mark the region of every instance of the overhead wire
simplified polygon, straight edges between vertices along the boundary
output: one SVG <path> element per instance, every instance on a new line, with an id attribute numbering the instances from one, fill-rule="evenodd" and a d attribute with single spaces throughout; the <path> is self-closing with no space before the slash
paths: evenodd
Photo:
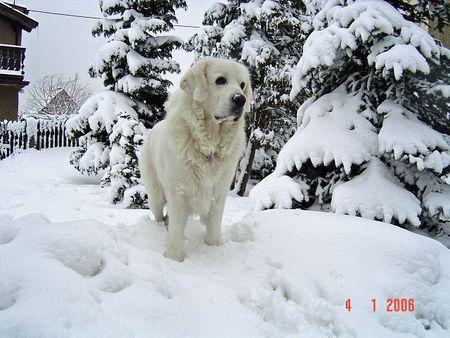
<path id="1" fill-rule="evenodd" d="M 58 12 L 48 11 L 33 9 L 28 9 L 29 12 L 32 12 L 44 14 L 61 16 L 72 17 L 76 18 L 91 19 L 99 20 L 108 19 L 106 18 L 83 15 L 73 14 Z M 178 24 L 174 24 L 172 25 L 176 27 L 189 28 L 201 28 L 198 26 L 190 25 Z"/>

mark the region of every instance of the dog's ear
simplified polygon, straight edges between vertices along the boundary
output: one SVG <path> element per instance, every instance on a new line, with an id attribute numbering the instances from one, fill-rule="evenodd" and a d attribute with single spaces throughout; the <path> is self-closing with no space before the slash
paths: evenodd
<path id="1" fill-rule="evenodd" d="M 185 72 L 180 81 L 180 88 L 184 91 L 191 93 L 193 92 L 194 86 L 194 76 L 192 72 L 192 69 L 189 69 L 189 70 Z"/>
<path id="2" fill-rule="evenodd" d="M 207 95 L 207 85 L 208 87 L 207 71 L 209 63 L 209 58 L 205 58 L 198 61 L 185 73 L 181 79 L 180 84 L 180 88 L 184 91 L 188 93 L 192 94 L 194 101 L 202 101 L 206 99 Z"/>

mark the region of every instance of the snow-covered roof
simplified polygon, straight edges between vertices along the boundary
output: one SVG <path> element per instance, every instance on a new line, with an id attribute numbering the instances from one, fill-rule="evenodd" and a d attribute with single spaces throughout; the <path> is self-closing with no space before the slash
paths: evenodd
<path id="1" fill-rule="evenodd" d="M 50 101 L 45 107 L 41 109 L 41 112 L 49 113 L 53 113 L 58 112 L 58 111 L 62 105 L 66 107 L 70 106 L 75 107 L 76 103 L 72 97 L 63 89 L 61 89 Z"/>
<path id="2" fill-rule="evenodd" d="M 28 16 L 28 10 L 24 7 L 19 6 L 6 3 L 7 2 L 0 1 L 0 17 L 2 16 L 7 18 L 19 24 L 21 28 L 29 32 L 38 26 L 38 22 Z"/>

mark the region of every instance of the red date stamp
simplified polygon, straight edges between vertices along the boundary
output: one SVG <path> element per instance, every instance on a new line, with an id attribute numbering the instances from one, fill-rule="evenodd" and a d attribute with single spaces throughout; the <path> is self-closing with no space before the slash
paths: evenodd
<path id="1" fill-rule="evenodd" d="M 379 310 L 387 312 L 415 312 L 415 302 L 414 298 L 387 298 L 384 303 L 380 304 L 380 309 L 378 306 L 377 299 L 373 298 L 371 301 L 371 308 L 374 313 Z M 345 303 L 345 307 L 349 313 L 352 308 L 352 303 L 351 298 L 347 298 Z"/>

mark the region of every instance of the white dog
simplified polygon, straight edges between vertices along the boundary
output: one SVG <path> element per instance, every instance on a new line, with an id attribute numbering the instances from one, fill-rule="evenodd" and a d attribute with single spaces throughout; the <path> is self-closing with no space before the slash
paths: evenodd
<path id="1" fill-rule="evenodd" d="M 140 170 L 142 179 L 149 197 L 149 206 L 157 222 L 164 221 L 163 206 L 168 203 L 168 226 L 169 232 L 165 256 L 181 262 L 184 257 L 183 251 L 184 229 L 189 215 L 195 213 L 200 215 L 200 219 L 207 229 L 205 242 L 209 245 L 220 245 L 221 223 L 226 195 L 231 183 L 237 163 L 245 148 L 244 113 L 249 111 L 252 93 L 247 67 L 233 61 L 214 58 L 204 58 L 193 65 L 183 76 L 180 83 L 180 88 L 171 95 L 165 105 L 167 115 L 165 119 L 154 126 L 144 144 L 140 157 Z"/>

